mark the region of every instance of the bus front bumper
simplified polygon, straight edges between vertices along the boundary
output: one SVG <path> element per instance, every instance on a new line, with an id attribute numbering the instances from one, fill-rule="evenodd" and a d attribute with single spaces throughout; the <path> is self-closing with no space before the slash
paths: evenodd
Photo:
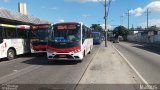
<path id="1" fill-rule="evenodd" d="M 81 52 L 75 53 L 48 53 L 47 51 L 47 58 L 50 60 L 83 60 L 83 54 Z"/>

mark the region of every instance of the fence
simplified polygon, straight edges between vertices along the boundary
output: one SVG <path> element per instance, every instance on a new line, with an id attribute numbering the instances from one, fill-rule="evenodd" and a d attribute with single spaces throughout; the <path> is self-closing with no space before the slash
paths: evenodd
<path id="1" fill-rule="evenodd" d="M 136 42 L 149 43 L 160 44 L 160 34 L 150 36 L 148 35 L 144 35 L 140 36 L 137 34 L 133 35 L 128 35 L 127 40 L 132 42 Z"/>

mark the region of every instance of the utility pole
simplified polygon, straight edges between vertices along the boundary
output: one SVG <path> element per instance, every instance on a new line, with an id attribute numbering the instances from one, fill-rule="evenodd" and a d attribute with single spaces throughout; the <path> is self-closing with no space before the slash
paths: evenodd
<path id="1" fill-rule="evenodd" d="M 127 13 L 128 17 L 128 31 L 130 27 L 130 16 L 129 9 Z"/>
<path id="2" fill-rule="evenodd" d="M 105 47 L 107 47 L 107 1 L 105 0 L 105 6 L 104 4 L 105 10 L 105 17 L 104 15 L 105 23 Z"/>
<path id="3" fill-rule="evenodd" d="M 146 12 L 145 12 L 147 15 L 147 30 L 149 26 L 148 17 L 149 19 L 149 13 L 152 13 L 150 12 L 149 12 L 148 8 Z"/>
<path id="4" fill-rule="evenodd" d="M 107 31 L 108 33 L 107 27 L 107 23 L 108 15 L 110 7 L 111 0 L 108 1 L 108 6 L 107 4 L 107 0 L 105 0 L 105 5 L 104 3 L 105 10 L 105 14 L 104 18 L 105 20 L 105 47 L 107 47 Z M 107 10 L 107 8 L 108 8 L 108 9 Z"/>
<path id="5" fill-rule="evenodd" d="M 105 37 L 105 47 L 107 47 L 107 31 L 108 33 L 107 27 L 107 23 L 108 15 L 110 7 L 111 0 L 106 0 L 105 0 L 105 4 L 104 4 L 99 1 L 101 0 L 97 0 L 102 4 L 103 4 L 103 5 L 105 9 L 104 8 L 105 17 L 104 15 L 105 25 L 104 35 Z M 108 1 L 108 3 L 106 2 Z"/>

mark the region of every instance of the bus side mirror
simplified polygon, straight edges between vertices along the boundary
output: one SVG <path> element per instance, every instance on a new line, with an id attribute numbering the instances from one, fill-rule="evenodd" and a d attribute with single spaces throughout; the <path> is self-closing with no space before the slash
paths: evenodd
<path id="1" fill-rule="evenodd" d="M 0 43 L 4 42 L 3 41 L 3 38 L 0 38 Z"/>

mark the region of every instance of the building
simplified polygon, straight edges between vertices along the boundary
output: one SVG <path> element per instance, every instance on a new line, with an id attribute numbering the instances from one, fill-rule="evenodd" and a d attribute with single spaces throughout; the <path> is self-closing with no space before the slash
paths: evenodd
<path id="1" fill-rule="evenodd" d="M 27 15 L 27 8 L 26 3 L 19 2 L 18 5 L 18 12 L 22 14 Z"/>

